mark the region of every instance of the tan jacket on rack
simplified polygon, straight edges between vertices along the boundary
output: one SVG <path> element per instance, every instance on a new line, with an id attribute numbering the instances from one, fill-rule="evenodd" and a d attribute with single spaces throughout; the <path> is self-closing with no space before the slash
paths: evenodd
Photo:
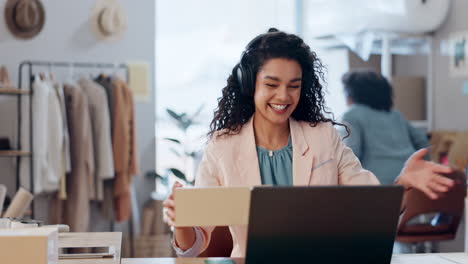
<path id="1" fill-rule="evenodd" d="M 71 167 L 71 171 L 67 176 L 67 200 L 63 201 L 62 212 L 62 223 L 70 225 L 71 231 L 76 232 L 84 232 L 88 231 L 90 214 L 90 195 L 89 190 L 93 188 L 94 162 L 91 125 L 88 103 L 88 99 L 80 88 L 75 86 L 65 85 L 64 89 L 67 111 L 67 116 L 70 140 Z"/>
<path id="2" fill-rule="evenodd" d="M 82 77 L 78 82 L 85 95 L 87 96 L 92 130 L 92 135 L 94 151 L 95 171 L 95 179 L 94 177 L 95 188 L 92 192 L 91 199 L 102 201 L 104 197 L 104 192 L 103 181 L 109 179 L 114 179 L 114 173 L 113 154 L 112 150 L 109 107 L 106 91 L 97 83 L 89 79 Z"/>
<path id="3" fill-rule="evenodd" d="M 131 214 L 130 185 L 132 176 L 138 172 L 137 165 L 135 129 L 134 110 L 133 96 L 126 83 L 115 76 L 112 81 L 112 92 L 113 134 L 112 140 L 114 164 L 115 173 L 114 190 L 115 219 L 118 221 L 124 221 L 129 219 Z"/>

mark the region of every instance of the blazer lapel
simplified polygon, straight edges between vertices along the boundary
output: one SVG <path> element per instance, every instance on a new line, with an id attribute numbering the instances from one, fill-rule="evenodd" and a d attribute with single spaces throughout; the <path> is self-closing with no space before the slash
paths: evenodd
<path id="1" fill-rule="evenodd" d="M 293 186 L 307 186 L 309 185 L 314 158 L 307 142 L 300 123 L 290 117 L 289 121 L 292 140 L 293 150 Z"/>
<path id="2" fill-rule="evenodd" d="M 253 124 L 253 116 L 244 126 L 241 130 L 240 134 L 240 138 L 239 146 L 232 146 L 234 147 L 238 147 L 237 160 L 237 167 L 239 171 L 239 175 L 242 179 L 241 183 L 247 183 L 248 186 L 257 186 L 261 185 L 261 179 L 259 166 L 254 133 Z"/>

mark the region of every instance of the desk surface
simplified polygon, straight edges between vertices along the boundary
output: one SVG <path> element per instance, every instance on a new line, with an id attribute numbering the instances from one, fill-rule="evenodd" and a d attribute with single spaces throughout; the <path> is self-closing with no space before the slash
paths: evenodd
<path id="1" fill-rule="evenodd" d="M 455 264 L 459 263 L 468 264 L 468 253 L 444 253 L 440 254 L 414 254 L 394 255 L 391 264 L 414 264 L 418 263 L 425 264 Z M 231 263 L 240 264 L 244 264 L 244 259 L 234 259 L 212 258 L 207 259 L 203 258 L 135 258 L 133 259 L 122 259 L 121 264 L 233 264 Z"/>

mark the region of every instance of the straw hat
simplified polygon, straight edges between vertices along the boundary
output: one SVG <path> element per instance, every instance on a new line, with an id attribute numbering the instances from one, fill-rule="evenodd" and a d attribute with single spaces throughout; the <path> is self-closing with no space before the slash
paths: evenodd
<path id="1" fill-rule="evenodd" d="M 25 39 L 30 39 L 39 34 L 43 27 L 45 22 L 45 15 L 44 8 L 42 4 L 39 0 L 7 0 L 5 7 L 5 18 L 8 28 L 13 35 L 18 38 Z"/>
<path id="2" fill-rule="evenodd" d="M 122 6 L 115 0 L 98 0 L 92 12 L 91 17 L 91 24 L 92 30 L 96 35 L 99 39 L 103 40 L 114 41 L 120 39 L 126 31 L 128 18 Z"/>

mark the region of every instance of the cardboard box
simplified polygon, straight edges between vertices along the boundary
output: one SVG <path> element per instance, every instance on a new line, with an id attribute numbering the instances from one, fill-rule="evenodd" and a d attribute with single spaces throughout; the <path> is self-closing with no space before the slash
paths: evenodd
<path id="1" fill-rule="evenodd" d="M 0 229 L 10 229 L 11 227 L 11 221 L 12 223 L 11 219 L 7 218 L 0 218 Z"/>
<path id="2" fill-rule="evenodd" d="M 427 120 L 426 107 L 426 95 L 425 78 L 420 76 L 392 76 L 392 84 L 394 92 L 394 108 L 400 111 L 404 117 L 408 120 Z"/>
<path id="3" fill-rule="evenodd" d="M 446 156 L 449 152 L 458 135 L 459 132 L 455 131 L 432 131 L 431 134 L 430 146 L 431 146 L 430 150 L 431 160 L 437 163 L 441 163 L 442 162 L 441 157 Z"/>
<path id="4" fill-rule="evenodd" d="M 58 233 L 57 228 L 25 228 L 23 229 L 6 229 L 0 230 L 0 262 L 3 263 L 26 264 L 58 264 Z"/>
<path id="5" fill-rule="evenodd" d="M 448 157 L 449 165 L 460 170 L 464 171 L 465 169 L 468 165 L 468 131 L 463 131 L 465 132 L 459 132 L 454 139 L 450 149 L 449 149 L 448 153 Z"/>
<path id="6" fill-rule="evenodd" d="M 64 252 L 59 255 L 60 263 L 75 264 L 119 264 L 121 259 L 122 237 L 122 232 L 68 232 L 66 233 L 60 233 L 58 237 L 58 246 L 60 251 L 71 248 L 73 249 L 82 248 L 77 252 L 70 253 Z M 99 251 L 94 251 L 97 247 Z M 132 257 L 129 253 L 127 256 Z M 95 253 L 89 253 L 91 252 L 97 252 Z"/>
<path id="7" fill-rule="evenodd" d="M 136 236 L 135 243 L 135 258 L 163 258 L 174 257 L 175 253 L 172 247 L 172 234 L 164 234 L 162 235 L 140 236 Z"/>
<path id="8" fill-rule="evenodd" d="M 248 221 L 250 202 L 250 194 L 251 188 L 247 187 L 213 187 L 211 188 L 184 188 L 175 190 L 176 216 L 176 226 L 180 227 L 185 226 L 220 226 L 243 225 L 247 225 Z"/>

